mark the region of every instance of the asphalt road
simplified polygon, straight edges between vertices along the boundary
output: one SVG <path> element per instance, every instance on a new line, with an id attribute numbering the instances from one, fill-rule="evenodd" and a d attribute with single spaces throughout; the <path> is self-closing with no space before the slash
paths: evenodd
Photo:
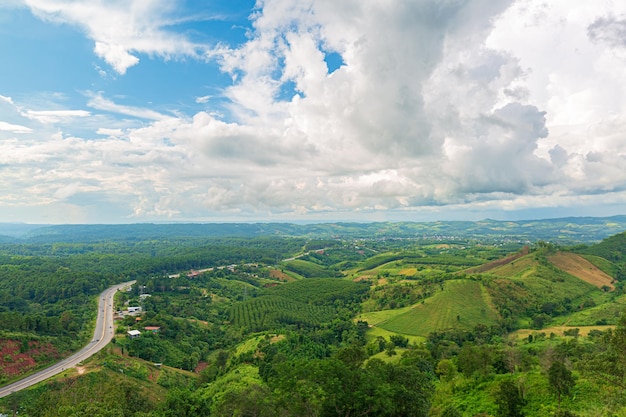
<path id="1" fill-rule="evenodd" d="M 136 281 L 131 281 L 108 288 L 99 296 L 97 320 L 93 338 L 85 347 L 76 353 L 58 363 L 4 387 L 0 388 L 0 398 L 4 397 L 13 393 L 31 386 L 47 379 L 77 365 L 102 349 L 111 341 L 114 335 L 113 310 L 113 302 L 114 294 L 120 289 L 131 285 Z"/>

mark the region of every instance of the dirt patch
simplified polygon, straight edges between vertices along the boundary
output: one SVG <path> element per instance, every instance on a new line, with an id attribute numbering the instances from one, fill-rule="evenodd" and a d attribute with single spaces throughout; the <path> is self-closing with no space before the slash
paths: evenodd
<path id="1" fill-rule="evenodd" d="M 83 366 L 76 366 L 75 368 L 78 374 L 79 375 L 83 375 L 85 372 L 85 367 Z"/>
<path id="2" fill-rule="evenodd" d="M 554 265 L 560 269 L 574 276 L 599 288 L 606 286 L 614 291 L 613 278 L 601 270 L 585 259 L 578 255 L 571 253 L 563 252 L 559 252 L 548 257 L 548 260 Z"/>
<path id="3" fill-rule="evenodd" d="M 22 341 L 7 339 L 0 339 L 0 375 L 5 375 L 11 378 L 21 375 L 28 372 L 43 363 L 48 363 L 61 357 L 57 350 L 50 344 L 45 344 L 35 341 Z"/>
<path id="4" fill-rule="evenodd" d="M 276 279 L 283 282 L 291 282 L 296 281 L 294 278 L 277 269 L 270 269 L 270 277 L 274 279 Z"/>

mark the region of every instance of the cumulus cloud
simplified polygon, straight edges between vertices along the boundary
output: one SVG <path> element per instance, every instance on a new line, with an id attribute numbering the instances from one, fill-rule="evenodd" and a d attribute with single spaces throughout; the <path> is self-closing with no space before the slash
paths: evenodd
<path id="1" fill-rule="evenodd" d="M 25 189 L 40 204 L 86 205 L 90 198 L 133 219 L 170 218 L 202 219 L 218 215 L 260 217 L 395 211 L 402 214 L 420 210 L 509 210 L 591 204 L 594 195 L 607 195 L 615 205 L 626 202 L 626 109 L 624 60 L 611 50 L 619 46 L 623 21 L 592 5 L 539 1 L 437 0 L 370 2 L 354 0 L 266 0 L 258 2 L 247 40 L 240 45 L 211 50 L 206 56 L 214 57 L 233 82 L 214 96 L 197 95 L 191 98 L 197 104 L 224 103 L 226 118 L 208 110 L 187 115 L 179 110 L 163 111 L 119 104 L 101 92 L 88 95 L 89 112 L 72 110 L 42 111 L 22 110 L 22 116 L 55 125 L 65 118 L 98 119 L 95 141 L 57 132 L 0 142 L 1 186 L 11 190 Z M 81 26 L 96 43 L 96 52 L 121 74 L 137 62 L 139 52 L 166 58 L 183 54 L 199 58 L 199 47 L 163 30 L 171 6 L 158 1 L 131 2 L 129 9 L 115 2 L 88 11 L 84 3 L 55 0 L 28 0 L 27 4 L 43 18 Z M 0 205 L 26 204 L 26 198 L 16 191 L 0 196 Z M 6 119 L 4 131 L 19 133 L 20 121 Z M 341 56 L 341 66 L 331 70 L 327 62 L 330 55 Z M 119 123 L 103 123 L 102 115 L 115 115 Z M 0 96 L 5 105 L 13 105 L 11 98 Z M 123 124 L 129 119 L 140 119 L 136 124 Z"/>
<path id="2" fill-rule="evenodd" d="M 626 18 L 619 19 L 614 16 L 610 16 L 606 17 L 600 17 L 588 26 L 588 34 L 591 40 L 597 42 L 602 42 L 614 47 L 626 47 Z"/>
<path id="3" fill-rule="evenodd" d="M 105 60 L 117 73 L 122 74 L 140 61 L 136 54 L 156 55 L 166 59 L 181 56 L 198 57 L 204 48 L 192 42 L 184 36 L 165 29 L 175 20 L 173 16 L 178 1 L 162 0 L 138 0 L 103 2 L 64 0 L 23 0 L 36 16 L 47 21 L 79 26 L 95 44 L 94 49 L 95 54 Z"/>

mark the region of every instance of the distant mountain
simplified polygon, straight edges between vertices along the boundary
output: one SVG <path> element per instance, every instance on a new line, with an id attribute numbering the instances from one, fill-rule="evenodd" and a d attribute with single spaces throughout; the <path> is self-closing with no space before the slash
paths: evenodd
<path id="1" fill-rule="evenodd" d="M 48 225 L 41 225 L 21 223 L 0 223 L 0 241 L 4 242 L 7 241 L 11 241 L 15 238 L 19 238 L 26 237 L 27 235 L 35 230 L 40 229 Z"/>
<path id="2" fill-rule="evenodd" d="M 543 240 L 563 244 L 594 243 L 626 230 L 626 215 L 600 218 L 588 217 L 518 221 L 500 221 L 488 219 L 476 222 L 458 221 L 426 222 L 336 223 L 303 224 L 281 223 L 199 223 L 100 225 L 42 225 L 8 224 L 0 225 L 0 235 L 15 237 L 33 243 L 60 242 L 89 242 L 109 240 L 132 240 L 155 239 L 240 237 L 273 236 L 323 238 L 405 238 L 436 240 L 473 239 L 479 240 L 532 242 Z"/>

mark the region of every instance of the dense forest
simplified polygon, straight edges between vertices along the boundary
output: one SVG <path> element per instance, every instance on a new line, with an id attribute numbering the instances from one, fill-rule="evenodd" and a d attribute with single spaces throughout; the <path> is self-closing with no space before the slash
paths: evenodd
<path id="1" fill-rule="evenodd" d="M 505 234 L 491 221 L 462 224 L 278 225 L 194 225 L 54 226 L 11 232 L 0 246 L 0 382 L 4 385 L 62 358 L 84 345 L 91 335 L 96 314 L 96 295 L 112 284 L 136 279 L 132 289 L 116 294 L 116 336 L 109 346 L 81 365 L 46 382 L 0 399 L 0 412 L 31 416 L 442 416 L 626 416 L 626 233 L 620 231 L 597 238 L 601 228 L 625 219 L 560 219 L 551 221 L 508 224 Z M 140 313 L 129 313 L 129 307 L 141 307 Z M 514 231 L 523 228 L 524 234 L 514 238 Z M 130 338 L 131 329 L 141 334 Z"/>

